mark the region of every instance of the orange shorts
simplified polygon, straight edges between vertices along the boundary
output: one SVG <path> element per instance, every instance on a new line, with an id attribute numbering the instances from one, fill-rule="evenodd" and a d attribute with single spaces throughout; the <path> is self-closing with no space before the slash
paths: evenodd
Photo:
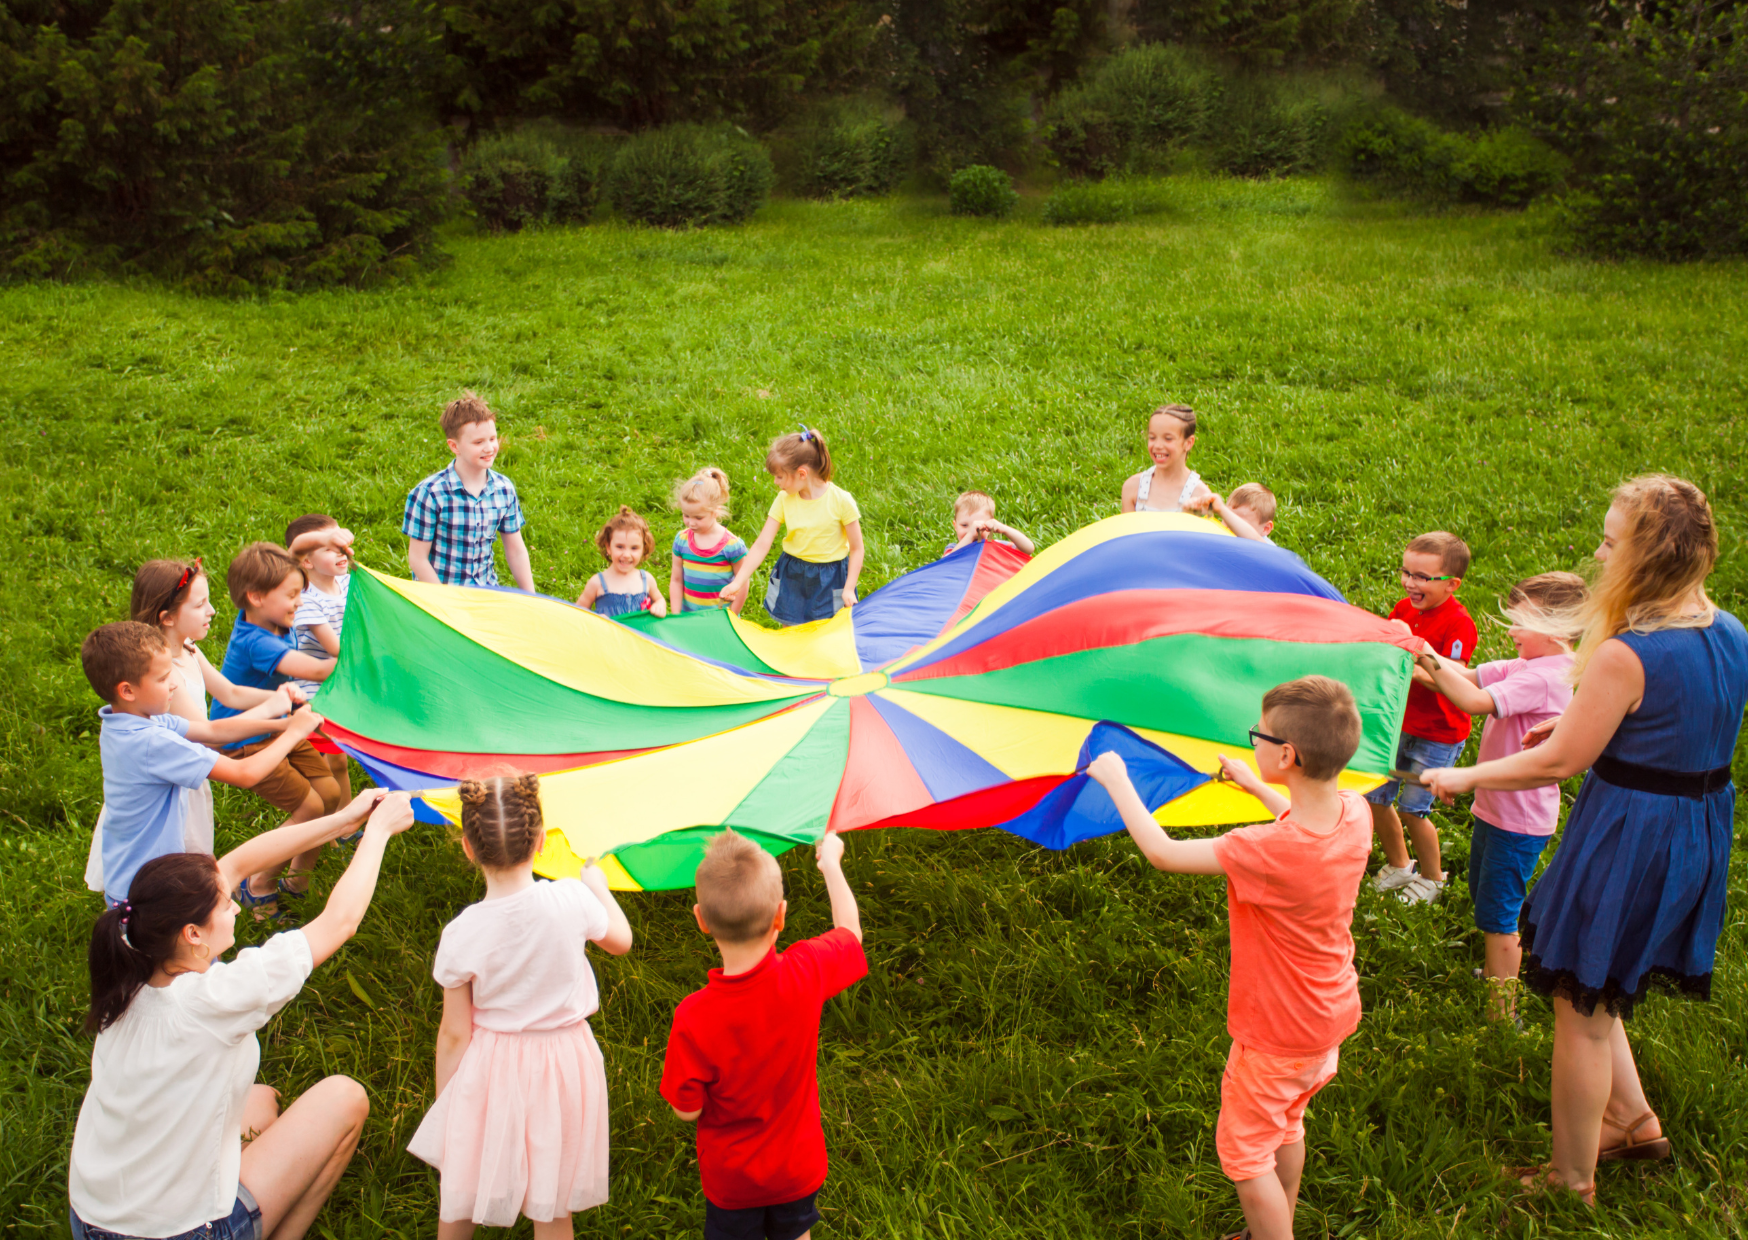
<path id="1" fill-rule="evenodd" d="M 1304 1139 L 1303 1116 L 1310 1099 L 1336 1075 L 1339 1048 L 1304 1057 L 1274 1057 L 1233 1041 L 1222 1081 L 1222 1104 L 1216 1131 L 1216 1146 L 1224 1174 L 1237 1183 L 1274 1172 L 1278 1149 Z"/>

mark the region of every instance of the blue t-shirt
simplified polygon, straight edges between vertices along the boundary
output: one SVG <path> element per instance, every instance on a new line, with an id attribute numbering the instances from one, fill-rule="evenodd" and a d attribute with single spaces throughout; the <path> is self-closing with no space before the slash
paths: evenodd
<path id="1" fill-rule="evenodd" d="M 267 690 L 275 690 L 291 678 L 278 672 L 279 665 L 286 655 L 296 651 L 295 634 L 277 634 L 239 617 L 235 623 L 220 671 L 233 684 Z M 214 700 L 209 715 L 215 721 L 242 713 Z M 266 733 L 221 746 L 227 750 L 269 739 Z"/>
<path id="2" fill-rule="evenodd" d="M 101 844 L 106 898 L 113 903 L 126 899 L 134 875 L 145 863 L 157 857 L 182 852 L 185 809 L 183 790 L 198 788 L 210 775 L 218 754 L 187 739 L 188 721 L 171 713 L 149 717 L 116 712 L 108 704 L 99 710 L 101 727 L 99 739 L 106 811 Z"/>

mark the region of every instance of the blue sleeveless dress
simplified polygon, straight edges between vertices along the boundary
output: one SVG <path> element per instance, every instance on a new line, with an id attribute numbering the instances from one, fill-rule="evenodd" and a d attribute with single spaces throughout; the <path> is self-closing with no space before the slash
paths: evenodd
<path id="1" fill-rule="evenodd" d="M 646 570 L 639 570 L 643 586 L 635 592 L 617 593 L 608 591 L 604 573 L 598 575 L 600 582 L 600 591 L 594 601 L 592 609 L 596 614 L 611 618 L 639 613 L 646 608 L 649 588 L 655 581 Z"/>
<path id="2" fill-rule="evenodd" d="M 1628 1016 L 1653 979 L 1699 998 L 1709 998 L 1716 947 L 1725 914 L 1727 873 L 1733 834 L 1735 789 L 1725 776 L 1714 792 L 1679 795 L 1611 784 L 1594 770 L 1587 773 L 1554 857 L 1523 911 L 1524 982 L 1541 993 L 1566 999 L 1585 1016 L 1601 1004 L 1611 1015 Z M 1655 783 L 1659 772 L 1697 773 L 1729 768 L 1748 699 L 1748 633 L 1736 617 L 1720 610 L 1710 627 L 1618 635 L 1644 665 L 1645 690 L 1640 709 L 1625 717 L 1597 763 L 1622 778 Z M 1605 759 L 1651 769 L 1648 773 L 1609 768 Z"/>

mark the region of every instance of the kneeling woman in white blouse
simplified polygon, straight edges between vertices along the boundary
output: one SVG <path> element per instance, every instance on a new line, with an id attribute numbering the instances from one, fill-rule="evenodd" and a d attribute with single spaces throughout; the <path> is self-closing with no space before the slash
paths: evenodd
<path id="1" fill-rule="evenodd" d="M 362 1086 L 345 1076 L 328 1076 L 278 1114 L 276 1091 L 254 1083 L 260 1055 L 255 1033 L 296 995 L 311 972 L 354 934 L 372 898 L 386 842 L 413 822 L 408 796 L 371 789 L 335 815 L 263 834 L 222 858 L 194 853 L 160 857 L 146 864 L 133 879 L 128 900 L 98 918 L 89 951 L 93 998 L 85 1027 L 97 1033 L 90 1084 L 79 1115 L 70 1160 L 71 1227 L 75 1240 L 201 1236 L 217 1240 L 292 1240 L 305 1234 L 351 1159 L 370 1107 Z M 234 945 L 235 904 L 229 894 L 242 878 L 351 831 L 367 813 L 370 819 L 346 873 L 337 881 L 323 911 L 304 928 L 282 933 L 226 962 L 219 958 Z"/>

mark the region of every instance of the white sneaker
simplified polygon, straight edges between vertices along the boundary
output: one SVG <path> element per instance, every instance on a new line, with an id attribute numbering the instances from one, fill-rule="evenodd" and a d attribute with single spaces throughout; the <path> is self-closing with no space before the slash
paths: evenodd
<path id="1" fill-rule="evenodd" d="M 1396 867 L 1386 863 L 1374 878 L 1372 884 L 1373 890 L 1382 893 L 1405 887 L 1409 883 L 1417 876 L 1417 862 L 1411 861 L 1407 867 Z"/>
<path id="2" fill-rule="evenodd" d="M 1416 873 L 1397 893 L 1398 897 L 1404 904 L 1431 903 L 1441 895 L 1445 885 L 1444 881 L 1434 881 Z"/>

